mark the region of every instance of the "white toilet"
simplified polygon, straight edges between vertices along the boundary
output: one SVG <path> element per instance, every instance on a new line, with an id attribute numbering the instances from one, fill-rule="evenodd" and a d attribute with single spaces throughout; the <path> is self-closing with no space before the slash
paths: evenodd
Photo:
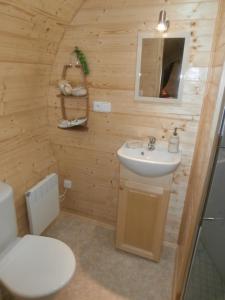
<path id="1" fill-rule="evenodd" d="M 53 299 L 56 293 L 64 287 L 70 280 L 73 276 L 75 271 L 76 263 L 74 255 L 71 249 L 64 243 L 58 240 L 52 238 L 35 235 L 26 235 L 21 238 L 17 237 L 17 231 L 16 216 L 13 201 L 13 192 L 11 187 L 7 183 L 0 182 L 0 284 L 12 295 L 14 299 Z"/>

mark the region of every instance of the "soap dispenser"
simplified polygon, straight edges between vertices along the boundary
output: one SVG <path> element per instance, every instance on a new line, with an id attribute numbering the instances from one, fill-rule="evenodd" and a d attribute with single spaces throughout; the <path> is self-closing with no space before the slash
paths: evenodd
<path id="1" fill-rule="evenodd" d="M 174 127 L 174 131 L 173 133 L 170 137 L 168 143 L 168 152 L 173 153 L 178 153 L 179 151 L 179 141 L 180 143 L 179 137 L 177 133 L 177 130 L 180 129 L 176 127 L 175 129 Z"/>

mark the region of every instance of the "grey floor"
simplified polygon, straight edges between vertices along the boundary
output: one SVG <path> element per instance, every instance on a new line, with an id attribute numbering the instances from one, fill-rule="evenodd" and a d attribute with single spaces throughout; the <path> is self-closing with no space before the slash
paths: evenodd
<path id="1" fill-rule="evenodd" d="M 68 213 L 63 212 L 58 219 L 47 231 L 47 235 L 61 240 L 68 244 L 74 252 L 76 257 L 77 263 L 76 273 L 70 284 L 59 293 L 56 300 L 69 299 L 92 300 L 163 300 L 171 299 L 171 290 L 174 262 L 174 250 L 170 248 L 164 248 L 163 254 L 160 263 L 156 263 L 115 249 L 114 244 L 114 231 L 110 229 L 102 227 L 95 223 Z"/>
<path id="2" fill-rule="evenodd" d="M 208 254 L 203 244 L 204 243 L 199 242 L 195 258 L 195 263 L 192 268 L 190 279 L 188 283 L 186 294 L 184 298 L 187 300 L 225 300 L 225 287 L 224 283 L 217 270 L 212 260 Z"/>

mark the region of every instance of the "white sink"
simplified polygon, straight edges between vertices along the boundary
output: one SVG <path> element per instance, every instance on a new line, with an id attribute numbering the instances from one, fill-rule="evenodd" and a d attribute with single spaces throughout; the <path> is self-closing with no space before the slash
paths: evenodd
<path id="1" fill-rule="evenodd" d="M 180 163 L 181 161 L 181 153 L 169 153 L 166 146 L 165 147 L 156 145 L 156 149 L 152 151 L 148 150 L 147 145 L 141 142 L 131 142 L 129 141 L 122 145 L 122 146 L 117 152 L 118 157 L 120 162 L 127 168 L 137 174 L 142 176 L 151 177 L 157 177 L 166 175 L 175 171 Z"/>

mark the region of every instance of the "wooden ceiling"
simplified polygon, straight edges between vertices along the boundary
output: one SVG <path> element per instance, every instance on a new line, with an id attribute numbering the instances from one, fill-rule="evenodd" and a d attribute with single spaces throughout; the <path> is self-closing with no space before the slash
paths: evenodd
<path id="1" fill-rule="evenodd" d="M 0 33 L 1 37 L 0 52 L 0 61 L 12 61 L 51 64 L 53 63 L 55 55 L 57 51 L 58 44 L 63 36 L 65 26 L 70 23 L 83 3 L 83 0 L 38 0 L 9 0 L 11 1 L 4 0 L 0 2 Z"/>

